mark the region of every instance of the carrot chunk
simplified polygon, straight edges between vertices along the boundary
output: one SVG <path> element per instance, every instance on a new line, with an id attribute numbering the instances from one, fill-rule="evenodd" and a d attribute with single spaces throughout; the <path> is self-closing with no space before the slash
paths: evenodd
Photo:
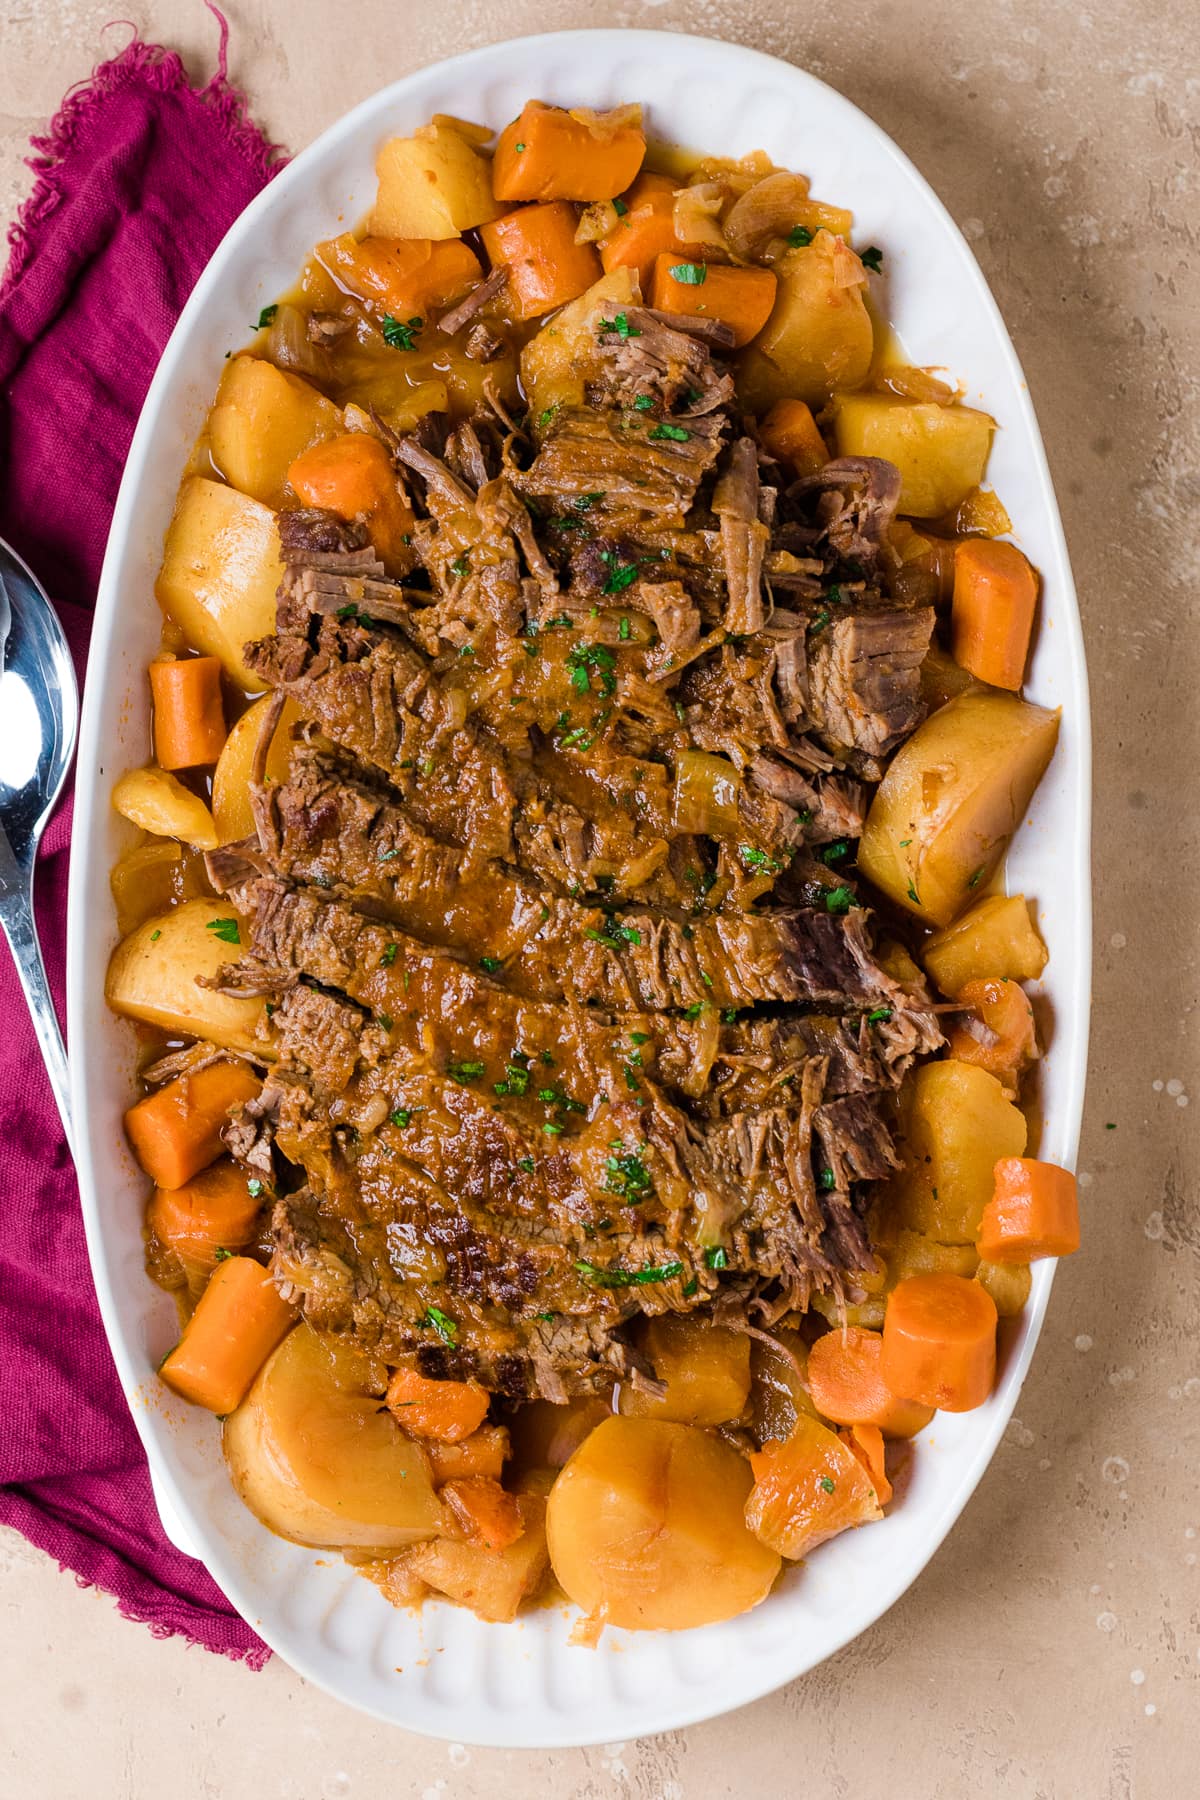
<path id="1" fill-rule="evenodd" d="M 187 1263 L 211 1269 L 217 1261 L 219 1249 L 239 1250 L 251 1240 L 262 1203 L 261 1194 L 252 1194 L 245 1174 L 229 1158 L 214 1163 L 174 1190 L 156 1186 L 147 1214 L 147 1224 L 152 1236 Z"/>
<path id="2" fill-rule="evenodd" d="M 185 1073 L 126 1111 L 124 1123 L 128 1138 L 142 1167 L 160 1189 L 177 1189 L 218 1158 L 222 1150 L 221 1131 L 232 1108 L 258 1095 L 262 1084 L 245 1063 L 221 1060 L 192 1073 Z"/>
<path id="3" fill-rule="evenodd" d="M 856 1424 L 839 1430 L 838 1435 L 865 1469 L 874 1489 L 880 1506 L 886 1506 L 893 1497 L 893 1488 L 886 1474 L 884 1436 L 879 1427 L 872 1424 Z"/>
<path id="4" fill-rule="evenodd" d="M 396 316 L 406 323 L 410 315 L 422 315 L 431 308 L 450 304 L 463 297 L 482 277 L 480 262 L 471 249 L 459 238 L 440 240 L 369 237 L 358 240 L 348 233 L 316 246 L 315 257 L 343 289 L 372 305 L 378 311 Z"/>
<path id="5" fill-rule="evenodd" d="M 1029 998 L 1017 982 L 1003 979 L 983 979 L 967 982 L 955 997 L 964 1009 L 964 1015 L 951 1024 L 946 1035 L 951 1059 L 974 1064 L 997 1077 L 1011 1091 L 1015 1091 L 1020 1075 L 1038 1056 L 1033 1010 Z"/>
<path id="6" fill-rule="evenodd" d="M 642 176 L 631 191 L 625 212 L 599 248 L 605 273 L 624 266 L 636 270 L 640 288 L 644 293 L 649 291 L 657 256 L 669 253 L 673 261 L 690 258 L 703 262 L 708 246 L 678 238 L 674 222 L 675 196 L 673 183 L 661 177 Z"/>
<path id="7" fill-rule="evenodd" d="M 227 736 L 220 679 L 221 665 L 216 656 L 153 661 L 148 670 L 154 709 L 154 739 L 156 760 L 160 768 L 172 771 L 216 762 Z"/>
<path id="8" fill-rule="evenodd" d="M 651 288 L 651 305 L 657 309 L 720 320 L 734 331 L 735 347 L 744 346 L 763 328 L 773 309 L 778 279 L 771 270 L 755 267 L 739 267 L 683 261 L 669 252 L 656 257 Z"/>
<path id="9" fill-rule="evenodd" d="M 240 1404 L 260 1368 L 296 1320 L 295 1310 L 282 1299 L 267 1271 L 257 1262 L 247 1257 L 230 1257 L 217 1265 L 180 1340 L 161 1365 L 159 1375 L 178 1395 L 219 1415 L 229 1414 Z"/>
<path id="10" fill-rule="evenodd" d="M 878 1332 L 850 1326 L 844 1331 L 835 1328 L 811 1346 L 807 1367 L 810 1397 L 819 1412 L 825 1417 L 845 1426 L 868 1425 L 880 1428 L 889 1437 L 908 1438 L 920 1431 L 932 1418 L 932 1409 L 895 1396 L 884 1380 L 881 1371 L 883 1340 Z"/>
<path id="11" fill-rule="evenodd" d="M 808 405 L 797 399 L 786 398 L 776 402 L 763 420 L 760 429 L 763 444 L 773 457 L 792 468 L 798 477 L 816 473 L 830 460 L 829 451 Z"/>
<path id="12" fill-rule="evenodd" d="M 991 1392 L 995 1374 L 997 1310 L 989 1294 L 976 1282 L 948 1272 L 912 1276 L 898 1283 L 888 1299 L 883 1332 L 881 1374 L 891 1391 L 927 1406 L 954 1412 L 970 1410 L 982 1404 Z"/>
<path id="13" fill-rule="evenodd" d="M 563 109 L 532 99 L 500 136 L 493 160 L 492 181 L 495 198 L 502 202 L 567 200 L 589 203 L 613 198 L 629 187 L 645 156 L 646 139 L 641 127 L 629 122 L 627 109 L 580 118 Z"/>
<path id="14" fill-rule="evenodd" d="M 981 680 L 1013 692 L 1021 689 L 1028 654 L 1038 593 L 1037 576 L 1027 559 L 1014 545 L 1001 541 L 974 538 L 961 541 L 955 546 L 953 591 L 951 612 L 952 654 L 958 664 Z"/>
<path id="15" fill-rule="evenodd" d="M 447 1503 L 455 1519 L 470 1541 L 485 1549 L 496 1551 L 504 1550 L 523 1534 L 524 1524 L 516 1496 L 505 1491 L 497 1480 L 485 1474 L 448 1481 L 440 1490 L 442 1499 Z"/>
<path id="16" fill-rule="evenodd" d="M 797 1560 L 840 1531 L 879 1519 L 881 1511 L 873 1484 L 856 1455 L 825 1424 L 801 1412 L 790 1437 L 785 1442 L 771 1441 L 749 1458 L 755 1484 L 745 1505 L 746 1522 L 757 1537 L 783 1556 Z"/>
<path id="17" fill-rule="evenodd" d="M 433 1438 L 453 1443 L 468 1437 L 481 1426 L 486 1416 L 489 1402 L 487 1393 L 476 1383 L 431 1379 L 403 1366 L 392 1373 L 385 1400 L 403 1429 L 413 1436 Z"/>
<path id="18" fill-rule="evenodd" d="M 296 496 L 308 506 L 328 509 L 347 521 L 362 519 L 375 549 L 391 572 L 404 572 L 411 559 L 406 553 L 406 539 L 414 531 L 414 514 L 401 496 L 389 453 L 380 441 L 364 432 L 349 432 L 314 445 L 294 460 L 288 469 L 287 480 Z"/>
<path id="19" fill-rule="evenodd" d="M 484 1424 L 467 1436 L 455 1442 L 427 1438 L 424 1445 L 435 1486 L 476 1476 L 490 1476 L 499 1480 L 510 1451 L 509 1431 L 503 1426 Z"/>
<path id="20" fill-rule="evenodd" d="M 989 1263 L 1017 1264 L 1074 1253 L 1080 1246 L 1080 1229 L 1075 1175 L 1056 1165 L 1034 1159 L 1010 1157 L 998 1160 L 994 1170 L 994 1197 L 984 1208 L 978 1240 L 980 1258 Z"/>
<path id="21" fill-rule="evenodd" d="M 566 201 L 557 200 L 546 204 L 520 208 L 482 226 L 479 232 L 493 266 L 507 266 L 509 274 L 503 302 L 517 320 L 533 319 L 574 299 L 601 277 L 602 265 L 593 245 L 575 243 L 576 216 Z"/>

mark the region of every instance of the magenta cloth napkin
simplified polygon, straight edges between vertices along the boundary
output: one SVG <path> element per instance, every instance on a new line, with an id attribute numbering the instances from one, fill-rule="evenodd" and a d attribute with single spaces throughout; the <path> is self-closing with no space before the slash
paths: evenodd
<path id="1" fill-rule="evenodd" d="M 135 41 L 67 98 L 47 137 L 33 140 L 37 186 L 10 235 L 11 258 L 0 289 L 0 533 L 29 562 L 59 606 L 82 675 L 98 576 L 119 481 L 139 409 L 165 341 L 195 280 L 228 227 L 280 165 L 279 153 L 245 117 L 241 98 L 226 80 L 226 26 L 221 15 L 219 71 L 204 89 L 193 89 L 177 54 Z M 0 947 L 0 1478 L 0 1517 L 77 1576 L 114 1595 L 122 1613 L 162 1636 L 175 1634 L 260 1668 L 269 1653 L 200 1567 L 169 1545 L 154 1508 L 146 1462 L 119 1387 L 98 1312 L 86 1252 L 75 1178 L 19 986 L 5 949 Z M 37 896 L 41 941 L 61 1018 L 70 801 L 55 816 L 42 843 Z M 150 605 L 150 595 L 130 595 L 130 604 Z"/>

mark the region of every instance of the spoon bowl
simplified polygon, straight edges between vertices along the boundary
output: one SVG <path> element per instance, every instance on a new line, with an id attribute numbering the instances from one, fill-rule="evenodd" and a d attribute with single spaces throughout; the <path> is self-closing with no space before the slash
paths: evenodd
<path id="1" fill-rule="evenodd" d="M 79 715 L 78 691 L 71 655 L 61 624 L 41 584 L 12 548 L 0 539 L 0 923 L 8 939 L 28 1003 L 59 1111 L 70 1142 L 70 1127 L 66 1057 L 38 943 L 33 912 L 33 878 L 36 853 L 43 830 L 63 788 L 75 750 Z"/>

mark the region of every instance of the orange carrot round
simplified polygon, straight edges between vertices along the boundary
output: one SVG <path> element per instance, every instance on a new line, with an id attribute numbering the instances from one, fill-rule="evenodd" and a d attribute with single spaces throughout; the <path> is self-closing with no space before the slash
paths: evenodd
<path id="1" fill-rule="evenodd" d="M 955 549 L 951 622 L 953 659 L 982 681 L 1016 692 L 1021 687 L 1030 644 L 1038 590 L 1035 572 L 1023 553 L 1007 542 L 978 538 L 960 540 Z"/>
<path id="2" fill-rule="evenodd" d="M 520 321 L 536 318 L 576 298 L 602 276 L 602 265 L 593 245 L 575 243 L 576 216 L 570 205 L 561 200 L 517 209 L 483 225 L 479 232 L 493 266 L 507 266 L 510 276 L 503 295 L 503 305 Z"/>
<path id="3" fill-rule="evenodd" d="M 156 1187 L 147 1212 L 147 1225 L 152 1236 L 186 1262 L 212 1269 L 221 1249 L 238 1250 L 250 1241 L 262 1206 L 261 1183 L 256 1184 L 259 1193 L 251 1193 L 246 1173 L 225 1157 L 174 1190 Z"/>
<path id="4" fill-rule="evenodd" d="M 656 309 L 708 318 L 727 324 L 733 331 L 735 347 L 744 346 L 763 328 L 773 309 L 778 281 L 772 270 L 756 267 L 738 267 L 683 260 L 671 252 L 657 256 L 653 273 L 650 304 Z"/>
<path id="5" fill-rule="evenodd" d="M 880 1506 L 886 1506 L 893 1497 L 893 1488 L 886 1474 L 884 1436 L 878 1426 L 871 1424 L 855 1424 L 839 1430 L 838 1434 L 866 1471 L 874 1488 Z"/>
<path id="6" fill-rule="evenodd" d="M 1056 1165 L 1032 1158 L 1001 1158 L 994 1167 L 994 1197 L 984 1208 L 978 1239 L 979 1254 L 985 1262 L 1012 1264 L 1071 1254 L 1080 1247 L 1080 1232 L 1076 1179 L 1072 1173 Z"/>
<path id="7" fill-rule="evenodd" d="M 500 134 L 493 161 L 492 182 L 495 199 L 505 202 L 566 200 L 589 203 L 615 198 L 631 184 L 645 156 L 646 140 L 641 128 L 617 114 L 580 118 L 561 108 L 530 99 L 517 118 Z"/>
<path id="8" fill-rule="evenodd" d="M 125 1130 L 142 1168 L 160 1188 L 177 1189 L 218 1158 L 222 1151 L 221 1131 L 233 1107 L 255 1097 L 263 1084 L 245 1063 L 223 1060 L 178 1077 L 125 1112 Z"/>
<path id="9" fill-rule="evenodd" d="M 881 1374 L 891 1391 L 927 1406 L 953 1412 L 970 1410 L 982 1404 L 991 1392 L 995 1377 L 997 1307 L 980 1284 L 957 1275 L 938 1273 L 909 1277 L 898 1284 L 888 1299 L 884 1325 Z"/>
<path id="10" fill-rule="evenodd" d="M 296 1313 L 282 1298 L 265 1268 L 247 1257 L 230 1257 L 217 1265 L 178 1344 L 158 1369 L 162 1380 L 185 1399 L 222 1416 L 237 1409 L 263 1363 L 295 1323 Z"/>
<path id="11" fill-rule="evenodd" d="M 387 1391 L 386 1400 L 398 1423 L 413 1436 L 434 1438 L 449 1442 L 458 1442 L 474 1433 L 486 1418 L 489 1402 L 487 1393 L 477 1383 L 426 1378 L 412 1368 L 402 1367 L 393 1371 Z"/>
<path id="12" fill-rule="evenodd" d="M 824 1417 L 846 1426 L 868 1425 L 879 1428 L 890 1437 L 906 1438 L 914 1435 L 930 1423 L 932 1408 L 896 1396 L 884 1381 L 881 1371 L 883 1340 L 879 1332 L 848 1326 L 844 1331 L 835 1328 L 812 1344 L 808 1360 L 808 1385 L 813 1404 Z"/>
<path id="13" fill-rule="evenodd" d="M 949 1053 L 952 1059 L 977 1065 L 1012 1087 L 1025 1069 L 1038 1055 L 1032 1006 L 1026 993 L 1016 981 L 1004 979 L 978 979 L 966 983 L 955 997 L 968 1015 L 950 1024 L 947 1034 Z"/>
<path id="14" fill-rule="evenodd" d="M 377 312 L 391 314 L 407 324 L 411 315 L 423 315 L 431 308 L 450 304 L 464 297 L 483 276 L 479 260 L 465 242 L 458 238 L 440 240 L 369 237 L 358 240 L 348 233 L 316 246 L 315 257 L 343 289 L 371 304 Z"/>
<path id="15" fill-rule="evenodd" d="M 154 709 L 154 741 L 157 764 L 169 772 L 216 762 L 227 737 L 221 688 L 221 664 L 215 656 L 152 661 L 148 670 Z"/>
<path id="16" fill-rule="evenodd" d="M 364 432 L 348 432 L 314 445 L 293 461 L 288 470 L 287 481 L 304 505 L 328 509 L 348 521 L 362 518 L 375 550 L 391 572 L 400 572 L 407 561 L 405 540 L 414 531 L 414 515 L 401 496 L 389 453 L 379 440 Z"/>
<path id="17" fill-rule="evenodd" d="M 760 431 L 763 444 L 772 456 L 792 469 L 799 476 L 816 473 L 830 460 L 829 451 L 808 405 L 798 399 L 786 398 L 775 403 L 762 421 Z"/>

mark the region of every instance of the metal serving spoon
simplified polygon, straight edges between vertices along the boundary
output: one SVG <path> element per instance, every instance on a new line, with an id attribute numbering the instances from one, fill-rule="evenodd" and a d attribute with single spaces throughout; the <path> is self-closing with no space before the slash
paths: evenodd
<path id="1" fill-rule="evenodd" d="M 71 1132 L 67 1058 L 40 951 L 33 911 L 33 863 L 41 835 L 62 789 L 74 753 L 79 717 L 78 691 L 70 652 L 61 626 L 43 588 L 12 548 L 0 539 L 0 919 L 21 980 L 58 1109 L 70 1144 Z"/>

